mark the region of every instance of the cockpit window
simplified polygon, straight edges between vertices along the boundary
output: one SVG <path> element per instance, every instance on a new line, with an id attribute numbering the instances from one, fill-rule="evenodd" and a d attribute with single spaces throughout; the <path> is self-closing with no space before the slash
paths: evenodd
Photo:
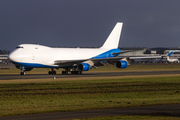
<path id="1" fill-rule="evenodd" d="M 21 46 L 17 46 L 16 48 L 18 49 L 19 48 L 24 48 Z"/>

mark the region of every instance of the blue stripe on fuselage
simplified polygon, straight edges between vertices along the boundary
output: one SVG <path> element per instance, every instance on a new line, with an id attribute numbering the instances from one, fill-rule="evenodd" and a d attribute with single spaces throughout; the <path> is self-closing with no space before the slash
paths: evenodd
<path id="1" fill-rule="evenodd" d="M 112 53 L 122 52 L 121 51 L 120 49 L 112 49 L 108 51 L 94 57 L 91 58 L 96 58 L 96 59 L 100 58 L 98 59 L 103 58 L 108 58 L 115 57 L 121 54 L 112 55 Z"/>
<path id="2" fill-rule="evenodd" d="M 22 66 L 36 68 L 60 68 L 57 66 L 52 66 L 46 65 L 35 63 L 28 63 L 16 62 L 12 62 L 11 60 L 12 63 L 18 66 Z"/>

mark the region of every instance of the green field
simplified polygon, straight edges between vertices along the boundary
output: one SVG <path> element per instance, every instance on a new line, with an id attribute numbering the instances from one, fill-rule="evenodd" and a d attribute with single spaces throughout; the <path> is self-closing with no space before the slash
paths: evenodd
<path id="1" fill-rule="evenodd" d="M 117 108 L 139 106 L 155 105 L 166 104 L 180 104 L 180 75 L 157 75 L 149 76 L 151 75 L 133 76 L 105 77 L 73 78 L 58 78 L 55 80 L 46 78 L 44 79 L 12 80 L 0 80 L 0 116 L 20 115 L 27 114 L 45 113 L 67 111 L 88 110 L 110 108 Z M 171 70 L 180 70 L 180 64 L 132 64 L 126 69 L 118 69 L 113 66 L 108 66 L 100 67 L 97 69 L 93 69 L 87 72 L 110 72 L 117 71 L 121 72 L 126 71 L 148 71 Z M 127 120 L 132 119 L 134 120 L 149 119 L 155 120 L 160 119 L 178 119 L 177 117 L 147 116 L 115 116 L 111 117 L 106 117 L 88 118 L 91 119 L 103 120 L 110 119 L 123 119 Z M 20 70 L 15 68 L 11 68 L 8 70 L 0 70 L 0 75 L 20 74 Z M 34 69 L 26 74 L 47 74 L 48 69 L 39 68 L 41 69 Z M 56 72 L 61 75 L 61 69 Z"/>
<path id="2" fill-rule="evenodd" d="M 104 80 L 98 79 L 89 80 L 65 81 L 54 81 L 44 82 L 34 83 L 36 82 L 28 83 L 0 83 L 0 116 L 16 115 L 25 114 L 30 114 L 50 112 L 65 111 L 88 110 L 92 109 L 113 108 L 136 106 L 156 105 L 163 104 L 175 104 L 180 103 L 180 76 L 174 77 L 159 77 L 137 78 L 113 79 L 108 79 Z"/>

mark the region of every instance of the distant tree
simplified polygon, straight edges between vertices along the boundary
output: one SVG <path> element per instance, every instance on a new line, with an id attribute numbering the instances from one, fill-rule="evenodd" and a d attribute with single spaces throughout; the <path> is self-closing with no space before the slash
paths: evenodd
<path id="1" fill-rule="evenodd" d="M 2 50 L 0 50 L 0 54 L 3 54 Z"/>
<path id="2" fill-rule="evenodd" d="M 0 50 L 0 54 L 9 54 L 10 52 L 11 51 L 4 50 Z"/>

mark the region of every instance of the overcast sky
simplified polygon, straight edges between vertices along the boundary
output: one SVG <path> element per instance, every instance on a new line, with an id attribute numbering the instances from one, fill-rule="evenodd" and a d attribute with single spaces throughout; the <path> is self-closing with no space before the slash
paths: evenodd
<path id="1" fill-rule="evenodd" d="M 17 45 L 29 43 L 45 45 L 50 46 L 66 46 L 95 47 L 99 47 L 103 44 L 113 28 L 117 22 L 123 22 L 123 27 L 120 40 L 119 47 L 180 47 L 180 0 L 0 0 L 0 49 L 13 50 Z"/>

